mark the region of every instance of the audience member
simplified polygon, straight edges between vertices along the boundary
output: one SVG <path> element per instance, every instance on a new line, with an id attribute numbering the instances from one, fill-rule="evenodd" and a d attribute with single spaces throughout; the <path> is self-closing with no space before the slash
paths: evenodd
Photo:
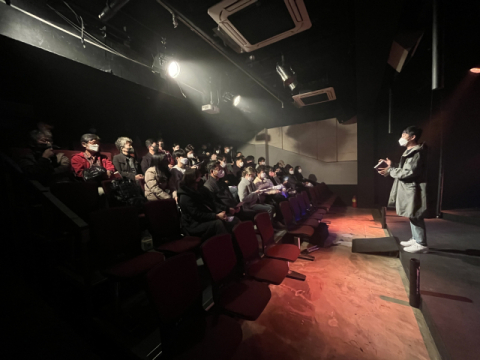
<path id="1" fill-rule="evenodd" d="M 185 147 L 185 151 L 189 160 L 189 164 L 190 166 L 194 166 L 198 164 L 200 161 L 195 155 L 193 145 L 189 144 Z"/>
<path id="2" fill-rule="evenodd" d="M 213 161 L 217 161 L 217 155 L 216 153 L 212 153 L 210 157 L 210 160 Z"/>
<path id="3" fill-rule="evenodd" d="M 236 158 L 243 156 L 242 154 L 243 153 L 239 151 L 238 153 L 237 151 Z"/>
<path id="4" fill-rule="evenodd" d="M 181 149 L 180 144 L 176 143 L 174 143 L 172 148 L 174 153 L 176 151 L 177 151 Z"/>
<path id="5" fill-rule="evenodd" d="M 216 202 L 226 207 L 225 211 L 227 211 L 231 216 L 238 212 L 237 217 L 243 221 L 253 220 L 256 213 L 253 211 L 245 211 L 240 207 L 238 205 L 239 203 L 235 195 L 230 191 L 229 186 L 222 181 L 225 175 L 225 171 L 219 162 L 211 161 L 207 166 L 209 177 L 204 185 L 213 195 Z"/>
<path id="6" fill-rule="evenodd" d="M 174 156 L 177 162 L 177 164 L 170 171 L 171 174 L 169 182 L 169 188 L 172 194 L 172 197 L 178 201 L 177 196 L 177 192 L 179 188 L 179 185 L 183 177 L 185 172 L 189 167 L 189 160 L 186 156 L 186 154 L 184 150 L 181 149 L 174 152 Z"/>
<path id="7" fill-rule="evenodd" d="M 226 222 L 233 219 L 227 215 L 226 212 L 218 209 L 209 191 L 198 184 L 201 178 L 200 173 L 197 169 L 192 168 L 185 171 L 183 179 L 178 191 L 178 201 L 181 211 L 181 225 L 184 232 L 189 235 L 201 237 L 203 242 L 211 237 L 219 234 L 228 233 L 226 226 Z"/>
<path id="8" fill-rule="evenodd" d="M 145 196 L 147 200 L 151 200 L 168 199 L 172 197 L 170 190 L 168 187 L 170 175 L 170 171 L 167 164 L 168 164 L 165 154 L 157 154 L 152 157 L 152 166 L 146 171 L 145 176 Z"/>
<path id="9" fill-rule="evenodd" d="M 110 178 L 115 170 L 113 163 L 104 155 L 100 153 L 100 138 L 95 134 L 84 134 L 80 139 L 81 144 L 85 149 L 84 151 L 74 155 L 71 159 L 71 166 L 74 173 L 78 178 L 84 178 L 84 171 L 93 167 L 100 167 L 105 169 L 106 176 L 102 176 L 103 179 Z"/>
<path id="10" fill-rule="evenodd" d="M 259 166 L 265 166 L 266 164 L 266 159 L 264 157 L 260 157 L 258 160 L 258 165 L 256 166 L 257 170 Z"/>
<path id="11" fill-rule="evenodd" d="M 132 146 L 132 140 L 127 137 L 120 137 L 116 140 L 115 144 L 120 152 L 120 153 L 113 157 L 113 163 L 115 168 L 122 177 L 127 178 L 131 180 L 138 180 L 143 179 L 139 165 L 137 161 L 134 157 L 134 149 Z"/>
<path id="12" fill-rule="evenodd" d="M 167 155 L 166 156 L 166 160 L 168 163 L 168 167 L 171 168 L 175 165 L 175 161 L 173 158 L 173 157 L 169 151 L 167 150 L 166 149 L 164 141 L 160 138 L 157 143 L 158 145 L 158 153 Z"/>
<path id="13" fill-rule="evenodd" d="M 224 147 L 224 155 L 228 164 L 233 164 L 233 160 L 231 152 L 231 147 L 226 145 Z"/>
<path id="14" fill-rule="evenodd" d="M 251 167 L 247 167 L 242 173 L 243 176 L 238 186 L 238 192 L 240 200 L 243 204 L 243 209 L 247 211 L 252 210 L 257 213 L 262 212 L 268 212 L 272 221 L 275 226 L 273 219 L 275 208 L 271 205 L 266 204 L 262 203 L 259 194 L 263 191 L 257 190 L 253 182 L 255 178 L 256 174 L 255 170 Z"/>
<path id="15" fill-rule="evenodd" d="M 310 187 L 316 184 L 316 182 L 310 180 L 304 177 L 302 173 L 302 169 L 301 166 L 296 166 L 294 170 L 294 175 L 296 180 L 301 183 L 305 185 L 304 186 Z"/>
<path id="16" fill-rule="evenodd" d="M 246 168 L 251 167 L 255 168 L 255 160 L 254 156 L 250 155 L 245 158 L 245 163 L 244 167 Z"/>
<path id="17" fill-rule="evenodd" d="M 254 181 L 254 184 L 257 190 L 267 190 L 259 195 L 260 202 L 274 206 L 276 211 L 276 221 L 282 221 L 281 213 L 279 203 L 286 200 L 282 193 L 283 185 L 274 185 L 272 181 L 268 177 L 267 171 L 265 165 L 260 165 L 257 170 L 257 176 Z"/>
<path id="18" fill-rule="evenodd" d="M 222 149 L 221 145 L 217 145 L 214 149 L 213 153 L 217 154 L 218 155 L 224 155 Z"/>
<path id="19" fill-rule="evenodd" d="M 231 170 L 231 174 L 228 175 L 228 179 L 230 183 L 229 185 L 232 186 L 237 186 L 242 176 L 242 173 L 244 169 L 244 158 L 242 157 L 238 157 L 240 158 L 236 158 L 235 162 L 232 167 Z M 228 166 L 228 162 L 225 156 L 224 160 L 227 164 L 226 165 Z"/>
<path id="20" fill-rule="evenodd" d="M 150 138 L 145 141 L 145 145 L 148 149 L 148 153 L 142 158 L 141 165 L 142 173 L 146 173 L 147 169 L 149 169 L 152 165 L 152 159 L 155 154 L 158 154 L 159 147 L 156 141 Z"/>
<path id="21" fill-rule="evenodd" d="M 22 170 L 29 179 L 40 181 L 44 186 L 48 186 L 52 183 L 57 182 L 69 181 L 70 173 L 70 160 L 62 153 L 55 154 L 52 149 L 53 143 L 53 139 L 50 130 L 33 130 L 30 134 L 30 139 L 29 143 L 31 151 L 19 160 L 19 164 Z"/>
<path id="22" fill-rule="evenodd" d="M 286 177 L 288 181 L 292 188 L 299 192 L 306 190 L 305 184 L 297 180 L 294 173 L 294 168 L 289 164 L 287 164 L 284 171 L 288 174 Z"/>

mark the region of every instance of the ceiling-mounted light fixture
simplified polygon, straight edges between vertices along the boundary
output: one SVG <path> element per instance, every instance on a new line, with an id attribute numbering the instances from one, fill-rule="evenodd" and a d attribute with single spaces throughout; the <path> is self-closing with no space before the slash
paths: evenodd
<path id="1" fill-rule="evenodd" d="M 296 88 L 297 88 L 298 84 L 295 73 L 292 69 L 291 66 L 285 63 L 284 57 L 282 54 L 281 63 L 277 63 L 276 68 L 277 73 L 279 74 L 283 82 L 284 87 L 289 87 L 292 93 Z"/>
<path id="2" fill-rule="evenodd" d="M 240 104 L 241 100 L 241 96 L 239 95 L 233 95 L 232 93 L 228 92 L 224 92 L 222 96 L 222 100 L 225 102 L 230 102 L 236 107 Z"/>
<path id="3" fill-rule="evenodd" d="M 178 62 L 173 60 L 172 60 L 168 63 L 167 70 L 168 75 L 172 78 L 177 78 L 177 77 L 180 73 L 180 66 Z"/>
<path id="4" fill-rule="evenodd" d="M 121 8 L 127 4 L 130 0 L 115 0 L 111 2 L 107 1 L 107 2 L 106 6 L 98 16 L 98 18 L 102 21 L 107 21 L 113 17 Z"/>
<path id="5" fill-rule="evenodd" d="M 478 74 L 480 73 L 480 67 L 473 67 L 475 68 L 471 68 L 470 71 L 470 72 Z"/>

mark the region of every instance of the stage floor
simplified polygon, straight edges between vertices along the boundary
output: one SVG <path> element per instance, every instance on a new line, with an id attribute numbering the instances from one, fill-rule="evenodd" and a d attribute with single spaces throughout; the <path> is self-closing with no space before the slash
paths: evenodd
<path id="1" fill-rule="evenodd" d="M 242 322 L 244 339 L 233 359 L 278 360 L 310 359 L 381 360 L 398 360 L 431 359 L 418 325 L 413 309 L 408 304 L 408 297 L 401 276 L 402 269 L 398 258 L 351 253 L 352 238 L 363 238 L 384 237 L 385 233 L 378 222 L 374 221 L 370 210 L 348 208 L 344 209 L 332 209 L 332 213 L 326 216 L 325 221 L 331 221 L 329 241 L 339 244 L 315 252 L 315 262 L 297 260 L 290 268 L 307 275 L 305 283 L 286 278 L 280 286 L 271 286 L 272 299 L 262 315 L 254 322 Z"/>
<path id="2" fill-rule="evenodd" d="M 444 359 L 460 360 L 472 360 L 480 358 L 480 343 L 478 339 L 480 332 L 480 257 L 465 255 L 466 249 L 480 250 L 480 227 L 476 226 L 438 219 L 426 219 L 427 243 L 432 251 L 428 254 L 414 255 L 401 251 L 400 258 L 407 274 L 409 270 L 409 261 L 414 256 L 420 259 L 421 279 L 422 311 L 434 337 L 438 348 Z M 387 225 L 392 234 L 400 241 L 409 239 L 411 235 L 408 219 L 396 216 L 395 212 L 387 212 Z"/>

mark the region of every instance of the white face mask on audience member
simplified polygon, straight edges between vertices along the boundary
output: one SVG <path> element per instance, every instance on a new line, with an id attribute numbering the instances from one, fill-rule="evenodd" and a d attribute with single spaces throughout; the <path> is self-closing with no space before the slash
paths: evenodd
<path id="1" fill-rule="evenodd" d="M 260 177 L 262 180 L 266 178 L 267 176 L 267 174 L 263 172 L 260 174 Z"/>
<path id="2" fill-rule="evenodd" d="M 221 161 L 223 162 L 220 162 L 220 166 L 223 168 L 227 167 L 226 166 L 226 162 L 225 161 Z"/>
<path id="3" fill-rule="evenodd" d="M 251 175 L 247 177 L 247 179 L 249 182 L 253 182 L 254 181 L 254 177 L 255 176 Z"/>
<path id="4" fill-rule="evenodd" d="M 184 165 L 188 165 L 189 163 L 189 162 L 188 158 L 181 158 L 180 162 Z"/>
<path id="5" fill-rule="evenodd" d="M 302 173 L 302 169 L 298 169 L 298 172 L 301 173 Z"/>
<path id="6" fill-rule="evenodd" d="M 292 169 L 290 169 L 289 172 L 292 176 L 294 174 L 294 170 Z"/>
<path id="7" fill-rule="evenodd" d="M 87 148 L 90 152 L 94 152 L 95 153 L 99 151 L 99 144 L 88 144 Z"/>
<path id="8" fill-rule="evenodd" d="M 409 141 L 403 137 L 401 137 L 398 141 L 400 145 L 401 146 L 405 147 L 405 145 L 406 147 Z"/>
<path id="9" fill-rule="evenodd" d="M 188 156 L 188 158 L 194 158 L 194 154 L 192 153 L 190 153 L 186 156 Z"/>
<path id="10" fill-rule="evenodd" d="M 241 168 L 245 165 L 243 164 L 245 163 L 241 162 L 237 165 Z"/>
<path id="11" fill-rule="evenodd" d="M 258 163 L 260 164 L 258 165 L 265 165 L 265 162 L 263 161 Z"/>

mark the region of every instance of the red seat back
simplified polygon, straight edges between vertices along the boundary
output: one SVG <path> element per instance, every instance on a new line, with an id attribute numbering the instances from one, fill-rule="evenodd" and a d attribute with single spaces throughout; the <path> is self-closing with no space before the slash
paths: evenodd
<path id="1" fill-rule="evenodd" d="M 285 201 L 280 203 L 280 209 L 282 213 L 285 223 L 286 227 L 288 228 L 293 225 L 294 225 L 294 216 L 291 207 L 290 202 L 285 202 Z"/>
<path id="2" fill-rule="evenodd" d="M 90 236 L 92 243 L 92 249 L 97 255 L 97 259 L 102 263 L 115 263 L 125 259 L 131 258 L 141 253 L 141 234 L 138 219 L 138 210 L 134 207 L 118 207 L 112 208 L 102 209 L 92 213 L 89 220 L 90 230 Z"/>
<path id="3" fill-rule="evenodd" d="M 295 197 L 291 197 L 288 199 L 292 210 L 293 210 L 293 214 L 296 221 L 302 220 L 301 219 L 301 211 L 299 206 L 298 199 Z"/>
<path id="4" fill-rule="evenodd" d="M 202 257 L 205 264 L 211 275 L 212 279 L 215 283 L 219 283 L 231 274 L 237 262 L 230 234 L 221 234 L 213 237 L 206 241 L 201 247 Z"/>
<path id="5" fill-rule="evenodd" d="M 161 263 L 151 270 L 147 275 L 148 286 L 152 301 L 157 310 L 162 323 L 168 323 L 177 319 L 189 309 L 192 305 L 201 300 L 202 292 L 201 283 L 197 268 L 196 259 L 194 253 L 184 253 L 173 257 Z"/>
<path id="6" fill-rule="evenodd" d="M 68 158 L 71 159 L 74 155 L 79 153 L 80 152 L 75 150 L 71 150 L 57 149 L 59 150 L 54 150 L 54 152 L 55 154 L 62 153 Z"/>
<path id="7" fill-rule="evenodd" d="M 150 201 L 145 204 L 145 214 L 149 223 L 149 228 L 155 238 L 166 238 L 172 240 L 180 239 L 180 227 L 179 216 L 175 199 L 166 199 L 164 200 L 160 200 Z"/>
<path id="8" fill-rule="evenodd" d="M 257 214 L 254 219 L 261 236 L 263 247 L 264 249 L 270 245 L 274 243 L 274 230 L 270 219 L 270 215 L 266 212 L 262 212 Z M 280 204 L 286 203 L 288 206 L 288 202 L 283 201 Z"/>
<path id="9" fill-rule="evenodd" d="M 98 184 L 91 182 L 66 182 L 64 183 L 54 183 L 50 188 L 51 193 L 55 196 L 69 208 L 80 217 L 86 221 L 88 221 L 89 214 L 93 211 L 97 210 L 99 206 Z"/>
<path id="10" fill-rule="evenodd" d="M 259 257 L 259 251 L 258 242 L 254 227 L 253 222 L 249 221 L 245 221 L 238 224 L 233 228 L 233 232 L 242 253 L 244 261 L 249 261 Z"/>

